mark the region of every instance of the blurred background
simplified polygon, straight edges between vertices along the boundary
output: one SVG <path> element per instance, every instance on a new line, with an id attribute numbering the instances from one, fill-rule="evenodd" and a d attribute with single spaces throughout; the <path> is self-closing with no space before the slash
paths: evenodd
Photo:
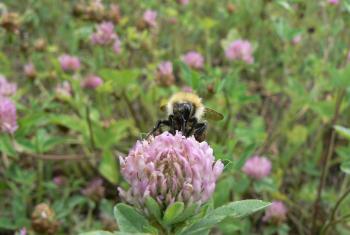
<path id="1" fill-rule="evenodd" d="M 274 208 L 239 221 L 228 219 L 217 225 L 211 234 L 350 234 L 349 182 L 350 164 L 349 128 L 350 80 L 350 0 L 305 1 L 301 0 L 118 0 L 1 0 L 0 6 L 0 234 L 74 234 L 95 229 L 116 230 L 117 226 L 113 217 L 112 208 L 119 200 L 117 187 L 127 187 L 120 174 L 118 156 L 125 156 L 133 145 L 150 131 L 158 120 L 167 117 L 159 108 L 162 101 L 178 91 L 194 92 L 203 98 L 205 105 L 223 114 L 226 118 L 219 122 L 208 121 L 207 142 L 213 147 L 216 158 L 229 162 L 218 182 L 213 200 L 216 207 L 239 199 L 256 198 L 274 202 Z"/>

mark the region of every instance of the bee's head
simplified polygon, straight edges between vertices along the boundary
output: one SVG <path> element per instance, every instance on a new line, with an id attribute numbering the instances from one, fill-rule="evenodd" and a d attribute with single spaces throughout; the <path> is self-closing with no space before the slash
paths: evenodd
<path id="1" fill-rule="evenodd" d="M 194 112 L 193 111 L 193 105 L 190 103 L 184 102 L 186 103 L 174 103 L 173 108 L 173 112 L 174 116 L 178 117 L 182 117 L 181 116 L 186 120 L 190 119 Z"/>

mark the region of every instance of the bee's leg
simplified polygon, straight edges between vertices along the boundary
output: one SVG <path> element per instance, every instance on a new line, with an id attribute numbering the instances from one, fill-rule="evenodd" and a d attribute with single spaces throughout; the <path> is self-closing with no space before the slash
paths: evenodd
<path id="1" fill-rule="evenodd" d="M 168 120 L 170 124 L 169 127 L 170 127 L 169 132 L 174 135 L 175 135 L 176 130 L 175 125 L 174 121 L 175 123 L 174 117 L 173 115 L 169 115 Z"/>
<path id="2" fill-rule="evenodd" d="M 149 136 L 154 134 L 157 130 L 161 128 L 162 125 L 165 125 L 171 127 L 172 122 L 170 121 L 172 120 L 167 119 L 169 120 L 158 120 L 156 125 L 153 129 L 147 136 L 146 138 L 150 137 Z"/>
<path id="3" fill-rule="evenodd" d="M 181 119 L 182 117 L 181 122 L 182 122 L 181 125 L 181 133 L 186 136 L 186 129 L 187 121 L 186 120 L 182 115 Z"/>
<path id="4" fill-rule="evenodd" d="M 195 126 L 194 135 L 195 139 L 200 142 L 204 141 L 205 137 L 205 132 L 207 128 L 207 124 L 205 123 L 197 123 Z"/>
<path id="5" fill-rule="evenodd" d="M 186 132 L 186 137 L 188 137 L 192 135 L 193 135 L 194 129 L 195 131 L 196 126 L 198 123 L 198 122 L 197 118 L 194 117 L 190 119 L 189 122 L 191 125 L 190 129 Z"/>

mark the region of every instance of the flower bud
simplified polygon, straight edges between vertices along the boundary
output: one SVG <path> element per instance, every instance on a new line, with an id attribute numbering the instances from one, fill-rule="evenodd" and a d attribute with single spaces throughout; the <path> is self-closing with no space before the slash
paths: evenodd
<path id="1" fill-rule="evenodd" d="M 62 69 L 67 72 L 69 71 L 72 72 L 77 71 L 80 67 L 80 61 L 78 57 L 73 56 L 66 54 L 64 54 L 58 58 Z"/>
<path id="2" fill-rule="evenodd" d="M 171 85 L 174 84 L 175 80 L 175 78 L 173 74 L 173 66 L 171 62 L 170 61 L 166 61 L 161 63 L 158 65 L 156 76 L 156 81 L 159 85 L 164 86 L 166 87 Z"/>
<path id="3" fill-rule="evenodd" d="M 202 55 L 197 52 L 193 51 L 190 51 L 181 57 L 182 61 L 186 64 L 191 68 L 196 69 L 202 69 L 204 64 L 204 59 Z"/>
<path id="4" fill-rule="evenodd" d="M 16 13 L 11 12 L 9 13 L 4 13 L 1 18 L 0 21 L 0 26 L 1 26 L 5 29 L 10 32 L 17 33 L 19 32 L 20 24 L 20 16 Z"/>
<path id="5" fill-rule="evenodd" d="M 239 60 L 243 61 L 248 64 L 252 64 L 254 61 L 253 54 L 252 56 L 253 50 L 251 43 L 249 41 L 238 39 L 240 40 L 233 41 L 228 47 L 225 51 L 225 54 L 228 60 L 234 61 L 235 60 Z"/>
<path id="6" fill-rule="evenodd" d="M 55 234 L 58 228 L 59 224 L 57 220 L 56 219 L 55 213 L 47 204 L 43 203 L 36 205 L 31 217 L 32 219 L 32 226 L 34 231 L 38 233 L 49 234 Z"/>
<path id="7" fill-rule="evenodd" d="M 279 224 L 285 221 L 286 219 L 287 213 L 288 211 L 286 207 L 283 202 L 279 201 L 273 201 L 272 203 L 267 209 L 263 218 L 263 221 L 267 222 L 268 221 L 275 224 Z"/>
<path id="8" fill-rule="evenodd" d="M 117 37 L 117 36 L 114 30 L 114 24 L 111 22 L 103 22 L 97 26 L 97 28 L 96 32 L 91 35 L 91 41 L 93 44 L 104 45 L 108 45 L 112 44 Z"/>
<path id="9" fill-rule="evenodd" d="M 102 179 L 98 178 L 89 182 L 89 184 L 82 190 L 82 194 L 86 196 L 92 200 L 97 202 L 98 201 L 99 201 L 104 197 L 105 193 L 105 186 L 104 188 Z"/>
<path id="10" fill-rule="evenodd" d="M 37 72 L 34 65 L 31 63 L 27 63 L 29 64 L 24 65 L 23 71 L 24 69 L 24 73 L 28 78 L 32 79 L 35 79 L 36 75 L 37 77 Z"/>
<path id="11" fill-rule="evenodd" d="M 103 80 L 99 77 L 95 75 L 90 75 L 85 78 L 85 79 L 82 83 L 82 87 L 88 89 L 95 89 L 99 86 L 103 84 Z"/>
<path id="12" fill-rule="evenodd" d="M 34 45 L 34 49 L 37 51 L 44 51 L 46 49 L 47 43 L 45 39 L 42 38 L 38 38 L 40 39 L 35 40 Z"/>
<path id="13" fill-rule="evenodd" d="M 235 12 L 236 8 L 234 4 L 232 3 L 228 3 L 226 7 L 228 13 L 231 14 Z"/>
<path id="14" fill-rule="evenodd" d="M 121 14 L 119 5 L 115 4 L 111 4 L 110 7 L 109 12 L 108 10 L 107 16 L 108 20 L 109 20 L 115 23 L 116 24 L 118 24 L 120 22 L 121 18 Z"/>
<path id="15" fill-rule="evenodd" d="M 157 26 L 157 12 L 152 10 L 146 10 L 143 15 L 143 21 L 147 27 L 152 28 L 158 27 Z"/>

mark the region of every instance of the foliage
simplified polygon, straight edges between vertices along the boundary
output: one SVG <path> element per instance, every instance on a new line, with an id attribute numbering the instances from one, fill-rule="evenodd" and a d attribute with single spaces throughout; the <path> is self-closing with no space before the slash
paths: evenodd
<path id="1" fill-rule="evenodd" d="M 85 233 L 90 235 L 103 234 L 154 233 L 153 227 L 139 215 L 121 202 L 116 187 L 127 187 L 119 172 L 118 157 L 126 155 L 137 139 L 145 137 L 159 119 L 167 117 L 159 108 L 160 104 L 173 93 L 190 87 L 203 98 L 205 105 L 225 115 L 224 121 L 208 123 L 207 141 L 214 150 L 215 157 L 229 163 L 217 183 L 212 205 L 201 208 L 200 218 L 192 218 L 191 212 L 185 217 L 194 219 L 178 234 L 203 234 L 195 228 L 207 229 L 222 234 L 349 234 L 349 201 L 350 145 L 349 140 L 350 68 L 349 41 L 350 1 L 252 0 L 192 0 L 186 5 L 174 0 L 118 1 L 120 12 L 119 19 L 111 10 L 116 1 L 102 0 L 104 11 L 98 11 L 98 1 L 94 1 L 2 0 L 0 4 L 0 72 L 8 81 L 17 83 L 17 92 L 10 98 L 16 103 L 19 128 L 12 134 L 0 133 L 0 233 L 14 233 L 25 227 L 31 235 L 31 213 L 36 205 L 43 202 L 50 204 L 59 222 L 58 234 L 77 234 L 94 230 L 107 230 L 112 232 L 97 232 Z M 266 201 L 282 201 L 288 209 L 287 219 L 278 223 L 262 220 L 263 212 L 245 218 L 246 210 L 235 206 L 245 199 L 260 199 Z M 272 164 L 271 174 L 260 180 L 256 180 L 241 172 L 246 160 L 255 155 L 268 157 Z M 121 42 L 120 51 L 114 49 L 114 45 L 99 45 L 91 43 L 91 36 L 103 20 L 113 21 L 114 30 Z M 146 204 L 156 221 L 169 225 L 176 223 L 186 210 L 178 203 L 163 215 L 150 199 Z M 237 39 L 248 41 L 255 61 L 227 58 L 225 50 Z M 64 71 L 58 58 L 64 53 L 80 58 L 80 67 L 73 71 Z M 203 55 L 203 68 L 197 69 L 190 66 L 181 57 L 191 50 Z M 174 81 L 166 84 L 157 66 L 164 61 L 172 61 Z M 94 74 L 104 81 L 96 89 L 87 89 L 83 84 L 87 76 Z M 145 24 L 142 18 L 147 8 L 157 11 L 156 27 Z M 112 209 L 117 203 L 116 215 L 120 232 L 115 232 L 117 228 Z M 104 179 L 102 185 L 89 183 L 96 178 Z M 71 87 L 67 94 L 61 91 L 64 83 Z M 122 231 L 130 222 L 134 229 Z M 23 69 L 31 63 L 36 70 Z M 131 217 L 124 218 L 122 213 L 133 213 Z M 7 13 L 18 13 L 14 16 L 5 18 Z M 232 58 L 243 56 L 235 54 Z"/>

